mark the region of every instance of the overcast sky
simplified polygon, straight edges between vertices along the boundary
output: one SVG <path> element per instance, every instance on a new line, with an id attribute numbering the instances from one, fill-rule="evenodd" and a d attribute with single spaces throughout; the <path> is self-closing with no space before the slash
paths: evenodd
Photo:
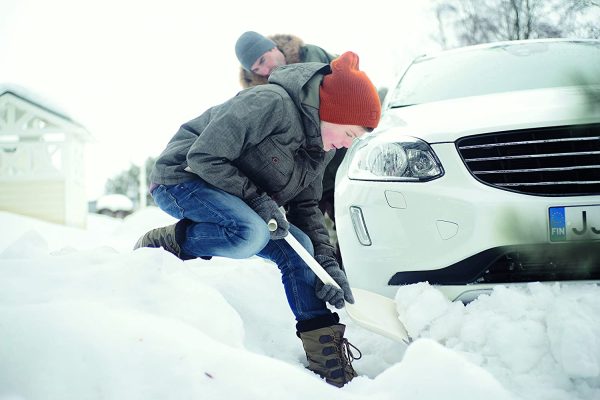
<path id="1" fill-rule="evenodd" d="M 197 116 L 206 109 L 231 97 L 240 89 L 238 78 L 239 65 L 234 52 L 235 41 L 242 32 L 252 29 L 264 34 L 289 33 L 338 54 L 351 49 L 360 55 L 361 65 L 377 86 L 388 86 L 397 70 L 418 54 L 439 49 L 429 37 L 436 25 L 429 13 L 429 1 L 392 2 L 384 0 L 307 0 L 296 3 L 270 0 L 257 2 L 224 0 L 210 1 L 173 0 L 165 1 L 141 0 L 0 0 L 0 82 L 20 85 L 53 103 L 90 131 L 95 140 L 87 146 L 86 170 L 88 199 L 94 199 L 102 193 L 106 179 L 150 156 L 157 156 L 181 124 Z"/>

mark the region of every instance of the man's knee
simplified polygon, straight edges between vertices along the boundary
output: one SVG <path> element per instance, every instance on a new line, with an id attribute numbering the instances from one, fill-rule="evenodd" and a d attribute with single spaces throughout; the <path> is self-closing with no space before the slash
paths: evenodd
<path id="1" fill-rule="evenodd" d="M 245 229 L 242 234 L 235 234 L 230 236 L 231 250 L 232 255 L 228 257 L 239 259 L 248 258 L 256 255 L 266 246 L 270 239 L 270 233 L 265 223 L 264 226 L 254 226 L 253 229 Z"/>

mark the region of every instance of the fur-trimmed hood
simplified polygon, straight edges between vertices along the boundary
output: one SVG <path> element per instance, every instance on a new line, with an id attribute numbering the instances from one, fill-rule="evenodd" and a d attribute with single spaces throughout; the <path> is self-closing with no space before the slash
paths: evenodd
<path id="1" fill-rule="evenodd" d="M 288 34 L 275 34 L 277 35 L 268 36 L 269 39 L 273 40 L 278 48 L 284 55 L 287 64 L 292 64 L 309 61 L 321 61 L 319 60 L 306 60 L 302 58 L 306 51 L 306 46 L 303 41 L 303 40 L 296 36 Z M 247 88 L 267 83 L 267 78 L 246 70 L 240 67 L 240 83 L 243 88 Z"/>

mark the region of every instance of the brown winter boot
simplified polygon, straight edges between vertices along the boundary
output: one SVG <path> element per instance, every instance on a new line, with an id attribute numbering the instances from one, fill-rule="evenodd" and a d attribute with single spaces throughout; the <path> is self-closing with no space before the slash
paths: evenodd
<path id="1" fill-rule="evenodd" d="M 326 379 L 326 382 L 340 388 L 357 376 L 351 364 L 354 359 L 360 359 L 362 355 L 356 347 L 349 343 L 347 339 L 343 337 L 345 329 L 345 325 L 341 324 L 337 324 L 310 331 L 298 333 L 303 345 L 309 363 L 308 368 L 322 377 Z M 352 347 L 359 353 L 358 357 L 355 357 L 350 348 Z"/>
<path id="2" fill-rule="evenodd" d="M 179 243 L 185 235 L 185 230 L 191 221 L 183 219 L 175 224 L 150 230 L 140 238 L 139 238 L 134 247 L 134 250 L 143 247 L 157 248 L 161 247 L 180 258 L 181 259 L 190 259 L 190 257 L 182 256 L 182 252 Z"/>

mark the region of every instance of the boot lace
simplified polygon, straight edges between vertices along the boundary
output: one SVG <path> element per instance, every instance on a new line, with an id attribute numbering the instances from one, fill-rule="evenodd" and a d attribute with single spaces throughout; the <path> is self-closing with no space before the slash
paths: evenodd
<path id="1" fill-rule="evenodd" d="M 351 364 L 354 360 L 358 360 L 362 358 L 362 352 L 355 346 L 349 342 L 346 338 L 342 338 L 341 343 L 341 352 L 344 360 L 346 360 L 348 364 Z M 353 352 L 352 353 L 352 349 L 353 349 L 358 352 L 358 356 L 355 356 Z"/>
<path id="2" fill-rule="evenodd" d="M 171 235 L 167 234 L 165 234 L 165 236 L 159 238 L 159 241 L 162 247 L 166 249 L 170 249 L 175 250 L 178 246 L 174 239 Z"/>
<path id="3" fill-rule="evenodd" d="M 362 358 L 362 353 L 357 347 L 352 344 L 345 338 L 341 337 L 340 339 L 335 341 L 335 343 L 338 348 L 341 360 L 342 365 L 341 365 L 346 374 L 350 375 L 350 379 L 352 379 L 352 376 L 357 376 L 352 366 L 352 362 Z M 353 352 L 352 349 L 359 353 L 357 357 Z"/>

